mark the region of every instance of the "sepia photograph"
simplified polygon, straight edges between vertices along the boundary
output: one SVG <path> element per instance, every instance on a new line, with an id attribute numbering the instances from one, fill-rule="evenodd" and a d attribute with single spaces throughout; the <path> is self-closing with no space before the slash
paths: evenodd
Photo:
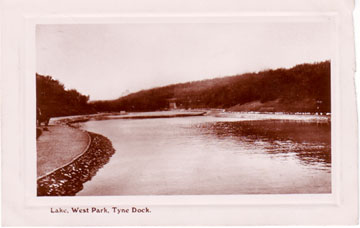
<path id="1" fill-rule="evenodd" d="M 359 135 L 356 86 L 360 85 L 356 72 L 358 68 L 355 53 L 356 23 L 353 0 L 270 0 L 224 0 L 108 0 L 74 0 L 54 1 L 32 0 L 4 0 L 0 3 L 3 17 L 0 21 L 1 131 L 1 226 L 83 227 L 128 226 L 289 226 L 359 225 L 358 196 L 359 191 L 358 166 Z"/>
<path id="2" fill-rule="evenodd" d="M 60 24 L 40 24 L 36 26 L 36 110 L 36 144 L 37 196 L 120 196 L 143 195 L 230 195 L 253 194 L 332 194 L 331 89 L 331 69 L 333 49 L 332 27 L 330 23 L 320 20 L 301 22 L 185 23 Z"/>

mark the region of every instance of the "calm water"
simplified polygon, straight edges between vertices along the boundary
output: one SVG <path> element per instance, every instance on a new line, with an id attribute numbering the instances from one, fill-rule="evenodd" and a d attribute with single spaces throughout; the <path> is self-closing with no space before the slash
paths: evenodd
<path id="1" fill-rule="evenodd" d="M 305 121 L 277 120 L 260 120 L 252 121 L 234 118 L 203 116 L 198 117 L 174 118 L 90 121 L 80 124 L 84 129 L 104 135 L 112 141 L 116 152 L 110 160 L 96 175 L 92 180 L 84 184 L 84 189 L 76 195 L 153 195 L 214 194 L 301 193 L 331 193 L 331 161 L 330 124 Z"/>

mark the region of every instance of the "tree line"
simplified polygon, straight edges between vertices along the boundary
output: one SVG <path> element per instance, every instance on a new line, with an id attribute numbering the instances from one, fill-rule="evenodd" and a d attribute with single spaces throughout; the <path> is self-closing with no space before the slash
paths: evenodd
<path id="1" fill-rule="evenodd" d="M 44 76 L 36 73 L 36 99 L 37 109 L 41 111 L 42 114 L 51 117 L 64 116 L 94 113 L 95 111 L 89 103 L 89 96 L 83 95 L 74 89 L 66 90 L 63 84 L 49 76 Z"/>
<path id="2" fill-rule="evenodd" d="M 207 108 L 217 108 L 235 110 L 237 106 L 241 111 L 252 111 L 245 105 L 257 102 L 258 110 L 266 110 L 260 107 L 271 106 L 269 110 L 276 112 L 321 112 L 325 113 L 331 111 L 330 61 L 323 62 L 308 64 L 301 64 L 289 69 L 266 70 L 256 73 L 250 73 L 206 80 L 182 83 L 136 92 L 115 100 L 107 101 L 97 101 L 92 104 L 97 111 L 147 111 L 164 110 L 168 109 L 170 99 L 176 101 L 177 107 L 186 109 Z"/>
<path id="3" fill-rule="evenodd" d="M 185 109 L 208 108 L 218 108 L 232 110 L 251 111 L 257 110 L 261 111 L 268 110 L 276 112 L 321 112 L 325 113 L 331 111 L 330 61 L 308 64 L 301 64 L 289 69 L 264 70 L 260 72 L 237 75 L 206 80 L 181 83 L 139 91 L 117 99 L 89 102 L 89 96 L 83 95 L 74 89 L 66 90 L 63 84 L 49 76 L 36 74 L 36 84 L 37 108 L 50 117 L 86 114 L 99 112 L 140 111 L 147 111 L 168 110 L 170 100 L 176 102 L 177 107 Z"/>

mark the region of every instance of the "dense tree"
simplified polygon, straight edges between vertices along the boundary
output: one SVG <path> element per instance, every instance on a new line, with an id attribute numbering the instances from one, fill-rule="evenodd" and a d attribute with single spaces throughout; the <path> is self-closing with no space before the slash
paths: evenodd
<path id="1" fill-rule="evenodd" d="M 297 112 L 330 112 L 331 108 L 330 89 L 330 61 L 326 61 L 318 63 L 298 65 L 290 69 L 284 69 L 268 70 L 256 73 L 251 73 L 207 80 L 184 83 L 146 90 L 131 94 L 113 101 L 102 101 L 94 103 L 97 110 L 106 111 L 117 111 L 121 110 L 132 111 L 150 111 L 167 109 L 169 99 L 176 99 L 177 106 L 181 108 L 222 108 L 229 109 L 254 102 L 260 103 L 257 110 L 261 110 L 261 104 L 268 104 L 272 102 L 272 107 L 269 109 L 274 111 Z M 250 109 L 243 109 L 239 109 L 245 111 L 250 111 Z"/>
<path id="2" fill-rule="evenodd" d="M 88 104 L 89 96 L 82 95 L 74 89 L 69 90 L 65 90 L 64 85 L 50 76 L 43 76 L 36 73 L 36 88 L 37 108 L 40 109 L 41 113 L 48 116 L 52 117 L 61 116 L 76 115 L 81 114 L 90 113 L 94 112 L 93 108 Z"/>

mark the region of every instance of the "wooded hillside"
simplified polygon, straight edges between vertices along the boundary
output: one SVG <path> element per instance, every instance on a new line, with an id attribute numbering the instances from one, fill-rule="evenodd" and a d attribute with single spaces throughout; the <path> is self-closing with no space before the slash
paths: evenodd
<path id="1" fill-rule="evenodd" d="M 331 108 L 331 103 L 330 94 L 331 90 L 330 81 L 330 61 L 310 64 L 301 64 L 289 69 L 284 69 L 268 70 L 255 73 L 250 73 L 207 80 L 176 84 L 147 90 L 143 90 L 111 101 L 97 101 L 92 104 L 97 111 L 151 111 L 168 109 L 169 105 L 169 99 L 176 102 L 177 107 L 186 109 L 205 108 L 218 108 L 236 111 L 303 112 L 330 112 Z"/>

